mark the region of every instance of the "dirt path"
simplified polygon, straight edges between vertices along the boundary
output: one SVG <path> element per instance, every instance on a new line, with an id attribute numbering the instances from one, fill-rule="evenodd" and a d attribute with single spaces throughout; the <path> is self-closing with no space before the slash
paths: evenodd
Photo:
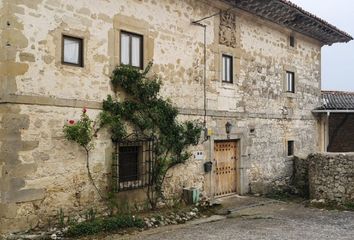
<path id="1" fill-rule="evenodd" d="M 151 230 L 130 236 L 122 236 L 115 235 L 104 238 L 105 240 L 128 239 L 167 239 L 171 240 L 190 239 L 201 239 L 206 240 L 211 239 L 215 240 L 220 239 L 236 239 L 240 240 L 244 239 L 251 240 L 255 239 L 274 240 L 278 239 L 301 240 L 322 240 L 326 239 L 345 240 L 354 240 L 354 212 L 329 211 L 311 208 L 305 208 L 302 204 L 280 202 L 263 199 L 251 199 L 232 199 L 225 203 L 224 211 L 228 210 L 229 214 L 225 216 L 214 216 L 214 219 L 200 220 L 183 225 L 165 227 Z"/>

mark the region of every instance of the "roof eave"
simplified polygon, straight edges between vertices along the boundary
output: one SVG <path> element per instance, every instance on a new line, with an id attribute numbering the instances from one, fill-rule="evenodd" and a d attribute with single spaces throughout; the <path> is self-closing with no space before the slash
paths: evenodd
<path id="1" fill-rule="evenodd" d="M 334 109 L 328 109 L 324 110 L 316 109 L 311 111 L 314 113 L 354 113 L 354 109 L 340 109 L 342 110 Z"/>
<path id="2" fill-rule="evenodd" d="M 300 7 L 286 0 L 267 0 L 269 1 L 261 0 L 223 0 L 234 7 L 258 16 L 262 18 L 280 25 L 300 33 L 317 40 L 324 45 L 331 45 L 335 43 L 346 43 L 354 39 L 352 36 L 334 26 L 322 19 L 306 11 Z"/>

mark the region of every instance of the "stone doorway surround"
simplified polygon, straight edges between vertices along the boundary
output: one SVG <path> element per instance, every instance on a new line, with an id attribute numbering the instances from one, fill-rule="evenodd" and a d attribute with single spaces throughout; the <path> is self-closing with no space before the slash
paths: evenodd
<path id="1" fill-rule="evenodd" d="M 216 190 L 215 181 L 215 176 L 214 169 L 215 165 L 214 146 L 215 142 L 220 141 L 234 141 L 238 142 L 238 160 L 236 173 L 237 177 L 237 186 L 236 193 L 240 195 L 246 194 L 249 190 L 249 182 L 247 174 L 247 162 L 249 162 L 249 157 L 247 153 L 247 141 L 245 133 L 241 132 L 236 133 L 231 133 L 228 137 L 224 134 L 211 136 L 209 142 L 208 146 L 209 158 L 213 163 L 213 168 L 212 172 L 207 175 L 206 179 L 208 187 L 206 188 L 208 195 L 212 198 L 214 198 Z"/>
<path id="2" fill-rule="evenodd" d="M 213 171 L 215 191 L 214 193 L 214 197 L 221 197 L 233 194 L 237 194 L 237 185 L 239 180 L 238 175 L 238 170 L 237 166 L 239 161 L 239 140 L 227 140 L 225 141 L 214 141 L 214 150 L 213 148 L 215 158 L 213 159 L 214 165 L 214 171 Z"/>

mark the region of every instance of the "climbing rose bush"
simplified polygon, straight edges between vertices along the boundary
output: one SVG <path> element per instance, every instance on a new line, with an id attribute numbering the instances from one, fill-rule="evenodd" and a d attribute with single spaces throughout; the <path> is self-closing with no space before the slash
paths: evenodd
<path id="1" fill-rule="evenodd" d="M 89 117 L 87 114 L 87 109 L 83 108 L 80 120 L 79 119 L 76 123 L 74 120 L 68 120 L 68 124 L 64 126 L 64 134 L 65 138 L 71 141 L 74 141 L 87 150 L 91 150 L 94 146 L 91 142 L 94 135 L 94 123 Z"/>

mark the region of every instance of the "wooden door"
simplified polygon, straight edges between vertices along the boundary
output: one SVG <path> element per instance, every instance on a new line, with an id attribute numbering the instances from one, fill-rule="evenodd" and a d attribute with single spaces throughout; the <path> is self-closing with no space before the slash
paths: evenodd
<path id="1" fill-rule="evenodd" d="M 221 196 L 231 194 L 237 192 L 237 172 L 238 150 L 238 141 L 215 141 L 214 146 L 214 156 L 215 164 L 214 169 L 215 183 L 214 181 L 215 187 L 214 196 Z"/>

